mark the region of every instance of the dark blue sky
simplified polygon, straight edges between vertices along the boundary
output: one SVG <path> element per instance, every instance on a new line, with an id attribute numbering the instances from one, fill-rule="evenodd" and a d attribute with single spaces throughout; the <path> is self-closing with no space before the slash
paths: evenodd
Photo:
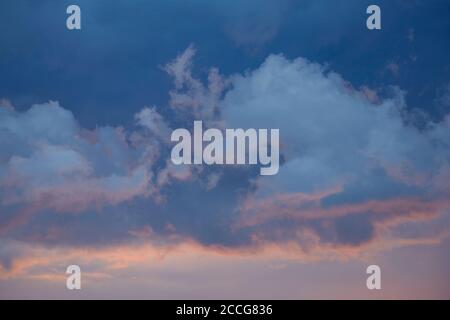
<path id="1" fill-rule="evenodd" d="M 207 1 L 203 0 L 181 1 L 176 0 L 162 1 L 105 1 L 101 0 L 53 1 L 7 0 L 0 3 L 0 17 L 3 27 L 0 31 L 0 98 L 9 99 L 20 111 L 29 108 L 31 104 L 55 100 L 74 113 L 83 126 L 131 124 L 135 113 L 145 105 L 156 105 L 161 113 L 165 113 L 171 81 L 161 67 L 192 43 L 199 49 L 195 59 L 197 76 L 204 77 L 209 67 L 216 66 L 226 75 L 258 67 L 270 53 L 282 53 L 289 58 L 302 57 L 328 65 L 356 87 L 366 85 L 382 92 L 390 85 L 396 85 L 408 92 L 407 99 L 409 108 L 421 108 L 431 115 L 438 117 L 445 113 L 435 100 L 450 81 L 449 53 L 450 7 L 447 0 L 415 1 L 375 1 L 382 9 L 382 31 L 370 31 L 365 28 L 366 9 L 373 1 L 270 1 Z M 72 3 L 80 5 L 82 12 L 82 31 L 70 31 L 65 28 L 66 7 Z"/>

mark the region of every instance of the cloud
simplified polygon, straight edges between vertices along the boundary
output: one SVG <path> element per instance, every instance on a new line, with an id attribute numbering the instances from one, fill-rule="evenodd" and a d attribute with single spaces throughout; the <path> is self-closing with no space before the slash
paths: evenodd
<path id="1" fill-rule="evenodd" d="M 375 90 L 363 85 L 359 91 L 340 76 L 323 66 L 301 58 L 289 60 L 280 55 L 270 55 L 262 65 L 254 70 L 228 77 L 222 76 L 216 68 L 208 69 L 206 83 L 193 76 L 194 47 L 190 46 L 164 68 L 174 81 L 167 108 L 160 114 L 158 106 L 146 107 L 135 115 L 136 123 L 125 128 L 105 126 L 90 130 L 81 127 L 72 113 L 55 102 L 37 105 L 20 112 L 10 108 L 0 108 L 0 166 L 1 236 L 25 245 L 32 241 L 43 246 L 58 241 L 59 245 L 75 249 L 86 246 L 93 250 L 109 244 L 126 246 L 137 240 L 174 247 L 190 242 L 205 250 L 220 250 L 239 255 L 291 253 L 295 259 L 340 259 L 400 246 L 441 243 L 448 235 L 450 156 L 450 122 L 448 118 L 436 123 L 430 122 L 421 129 L 413 127 L 402 90 L 391 87 L 391 97 L 380 97 Z M 194 119 L 203 119 L 207 127 L 252 128 L 280 128 L 282 165 L 278 174 L 271 177 L 260 177 L 255 168 L 248 166 L 179 167 L 172 164 L 169 157 L 172 144 L 168 139 L 171 129 L 182 125 L 191 126 Z M 11 266 L 11 250 L 4 249 L 3 267 Z M 405 226 L 416 233 L 414 237 L 403 230 Z M 59 214 L 78 213 L 61 218 Z"/>
<path id="2" fill-rule="evenodd" d="M 106 205 L 116 205 L 139 196 L 149 196 L 153 193 L 151 164 L 153 160 L 148 154 L 157 155 L 157 149 L 150 140 L 134 147 L 122 128 L 100 127 L 92 131 L 81 128 L 70 111 L 63 108 L 56 102 L 50 102 L 45 104 L 35 105 L 25 112 L 4 109 L 0 110 L 0 129 L 3 143 L 0 152 L 0 202 L 5 211 L 16 210 L 10 222 L 16 221 L 21 212 L 28 215 L 34 212 L 45 210 L 52 210 L 58 212 L 81 212 L 94 207 L 100 208 Z M 3 226 L 8 225 L 7 221 Z M 145 124 L 149 124 L 150 119 Z"/>
<path id="3" fill-rule="evenodd" d="M 196 51 L 192 44 L 175 59 L 164 67 L 164 70 L 173 77 L 175 88 L 169 92 L 170 96 L 169 104 L 183 119 L 191 120 L 191 118 L 198 119 L 205 121 L 211 121 L 216 119 L 219 111 L 217 108 L 222 94 L 227 87 L 228 82 L 225 78 L 221 76 L 217 68 L 210 68 L 208 72 L 207 85 L 205 85 L 198 79 L 192 77 L 192 61 Z"/>
<path id="4" fill-rule="evenodd" d="M 163 118 L 157 111 L 155 107 L 150 108 L 146 107 L 139 112 L 135 116 L 136 121 L 140 126 L 144 127 L 150 131 L 153 136 L 158 137 L 162 141 L 167 143 L 170 139 L 171 130 L 166 122 Z"/>
<path id="5" fill-rule="evenodd" d="M 296 239 L 300 233 L 313 231 L 325 242 L 359 245 L 364 242 L 379 239 L 378 221 L 413 216 L 419 211 L 431 221 L 441 214 L 446 215 L 450 209 L 448 181 L 443 183 L 450 167 L 449 122 L 445 119 L 438 123 L 430 122 L 424 131 L 409 124 L 409 118 L 413 116 L 406 108 L 403 91 L 393 88 L 391 97 L 382 99 L 367 95 L 367 88 L 356 89 L 339 75 L 318 64 L 313 63 L 301 58 L 291 61 L 280 55 L 270 55 L 259 68 L 244 75 L 235 75 L 232 80 L 232 89 L 228 91 L 220 106 L 224 120 L 229 127 L 257 128 L 279 128 L 284 163 L 277 176 L 256 178 L 256 191 L 242 208 L 243 222 L 254 216 L 258 221 L 252 227 L 259 237 L 274 238 L 278 241 Z"/>
<path id="6" fill-rule="evenodd" d="M 244 76 L 238 75 L 233 79 L 233 89 L 228 92 L 221 104 L 223 116 L 230 127 L 280 128 L 281 140 L 285 162 L 280 174 L 271 179 L 270 184 L 275 184 L 284 190 L 311 191 L 347 182 L 360 183 L 364 182 L 369 186 L 374 183 L 387 184 L 397 182 L 402 186 L 396 186 L 399 191 L 404 187 L 422 186 L 426 181 L 431 183 L 439 177 L 439 173 L 448 168 L 450 151 L 446 142 L 448 126 L 448 120 L 437 123 L 430 123 L 429 129 L 422 131 L 408 123 L 408 115 L 402 91 L 394 90 L 391 98 L 375 103 L 366 94 L 367 89 L 358 91 L 336 73 L 328 71 L 323 67 L 300 58 L 290 62 L 282 56 L 271 55 L 260 68 Z"/>

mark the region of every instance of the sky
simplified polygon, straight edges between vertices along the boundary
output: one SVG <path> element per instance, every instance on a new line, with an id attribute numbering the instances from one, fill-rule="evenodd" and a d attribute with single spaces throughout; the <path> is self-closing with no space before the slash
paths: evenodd
<path id="1" fill-rule="evenodd" d="M 103 0 L 49 1 L 8 0 L 0 2 L 0 299 L 118 299 L 450 299 L 450 7 L 447 0 L 334 1 L 312 0 L 179 1 Z M 209 128 L 276 128 L 280 130 L 280 171 L 274 176 L 260 176 L 259 165 L 175 165 L 171 160 L 171 132 L 179 127 L 191 130 L 196 119 Z M 82 290 L 66 290 L 66 267 L 75 264 L 82 269 Z M 66 29 L 66 8 L 73 3 L 81 8 L 81 30 Z M 373 3 L 381 7 L 381 30 L 368 30 L 366 8 Z M 367 290 L 368 265 L 381 266 L 382 290 Z"/>

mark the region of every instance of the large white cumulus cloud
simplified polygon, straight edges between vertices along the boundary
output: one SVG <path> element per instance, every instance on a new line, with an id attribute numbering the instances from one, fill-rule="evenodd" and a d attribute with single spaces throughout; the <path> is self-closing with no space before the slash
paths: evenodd
<path id="1" fill-rule="evenodd" d="M 438 123 L 427 121 L 423 128 L 414 127 L 413 115 L 406 107 L 403 91 L 390 87 L 391 95 L 383 98 L 367 87 L 355 88 L 339 75 L 330 71 L 325 67 L 300 58 L 291 61 L 280 55 L 270 55 L 258 69 L 232 77 L 231 87 L 220 104 L 223 119 L 229 127 L 256 128 L 278 128 L 280 132 L 280 147 L 283 163 L 277 176 L 259 177 L 255 180 L 256 191 L 242 204 L 240 226 L 246 226 L 253 229 L 253 238 L 263 242 L 294 242 L 313 251 L 319 251 L 325 246 L 342 245 L 364 250 L 370 245 L 374 250 L 400 245 L 440 242 L 449 237 L 450 187 L 450 128 L 449 117 Z"/>
<path id="2" fill-rule="evenodd" d="M 374 103 L 373 95 L 368 97 L 366 89 L 357 90 L 337 74 L 327 71 L 324 67 L 301 58 L 291 61 L 280 55 L 272 55 L 256 70 L 247 74 L 234 76 L 233 89 L 229 91 L 221 104 L 222 114 L 230 127 L 280 128 L 282 151 L 286 161 L 279 174 L 271 179 L 264 179 L 267 183 L 267 188 L 279 191 L 292 191 L 311 192 L 341 184 L 361 183 L 365 178 L 367 184 L 374 184 L 374 188 L 385 188 L 394 181 L 410 186 L 433 186 L 441 174 L 449 168 L 450 158 L 448 121 L 431 125 L 425 130 L 420 130 L 405 121 L 406 108 L 403 98 L 403 93 L 398 89 L 392 88 L 392 98 L 381 99 L 377 97 L 378 102 Z M 380 170 L 388 177 L 384 179 L 374 179 L 374 172 L 380 175 Z"/>

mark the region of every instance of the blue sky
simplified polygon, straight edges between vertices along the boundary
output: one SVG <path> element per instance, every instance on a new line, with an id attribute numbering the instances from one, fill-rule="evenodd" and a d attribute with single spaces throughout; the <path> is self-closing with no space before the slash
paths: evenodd
<path id="1" fill-rule="evenodd" d="M 64 28 L 68 1 L 45 1 L 3 1 L 0 15 L 4 26 L 0 32 L 2 41 L 0 96 L 9 98 L 20 111 L 34 103 L 56 100 L 76 114 L 81 124 L 91 128 L 97 125 L 131 123 L 133 114 L 145 105 L 156 105 L 163 111 L 168 99 L 170 80 L 160 67 L 186 48 L 191 42 L 198 48 L 196 73 L 201 77 L 205 77 L 205 66 L 217 66 L 226 76 L 259 66 L 270 53 L 282 53 L 289 58 L 304 57 L 313 61 L 326 64 L 356 86 L 384 87 L 395 84 L 407 91 L 408 106 L 419 108 L 434 116 L 442 115 L 438 107 L 429 103 L 438 93 L 438 88 L 445 86 L 449 81 L 448 7 L 446 1 L 380 1 L 383 11 L 383 31 L 370 33 L 364 28 L 366 16 L 365 9 L 371 1 L 346 1 L 345 4 L 320 1 L 212 1 L 79 1 L 82 11 L 83 27 L 82 31 L 72 32 Z M 386 68 L 391 64 L 398 65 L 398 75 Z"/>
<path id="2" fill-rule="evenodd" d="M 376 1 L 382 11 L 382 31 L 366 29 L 366 9 L 373 1 L 278 0 L 218 1 L 168 1 L 120 0 L 36 1 L 17 0 L 0 2 L 0 297 L 74 297 L 59 288 L 66 264 L 80 264 L 88 277 L 88 289 L 78 297 L 132 297 L 339 298 L 449 298 L 450 174 L 450 8 L 447 0 Z M 175 166 L 170 162 L 170 131 L 181 126 L 191 129 L 193 120 L 203 120 L 206 127 L 223 125 L 234 128 L 280 128 L 281 164 L 278 175 L 262 178 L 257 167 Z M 381 294 L 365 291 L 365 266 L 374 263 L 382 265 L 389 280 Z M 66 29 L 66 6 L 75 3 L 81 7 L 82 31 Z M 201 276 L 207 277 L 212 284 L 189 291 Z M 424 263 L 411 267 L 416 258 Z M 224 282 L 213 280 L 222 273 Z"/>

